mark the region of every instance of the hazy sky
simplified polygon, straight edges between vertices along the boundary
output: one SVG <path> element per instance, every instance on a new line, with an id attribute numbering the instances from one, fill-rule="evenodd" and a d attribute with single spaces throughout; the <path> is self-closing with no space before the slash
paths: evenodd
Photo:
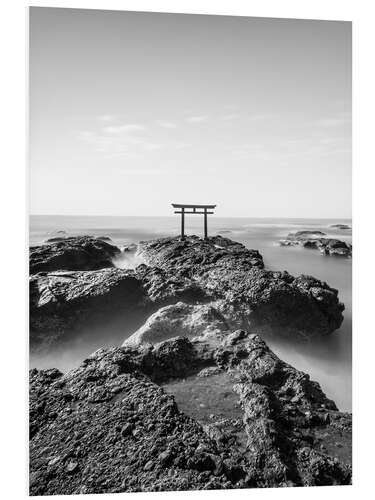
<path id="1" fill-rule="evenodd" d="M 138 215 L 172 215 L 171 203 L 217 203 L 217 215 L 259 217 L 351 217 L 351 24 L 346 22 L 286 20 L 234 17 L 120 12 L 45 8 L 30 8 L 30 212 L 36 214 Z"/>

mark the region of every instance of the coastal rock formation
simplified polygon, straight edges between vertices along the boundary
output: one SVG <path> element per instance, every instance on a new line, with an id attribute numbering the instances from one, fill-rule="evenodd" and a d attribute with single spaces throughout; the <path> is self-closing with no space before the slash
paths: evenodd
<path id="1" fill-rule="evenodd" d="M 334 403 L 326 397 L 317 383 L 310 380 L 308 375 L 293 368 L 279 359 L 259 336 L 240 330 L 221 336 L 218 332 L 214 341 L 178 337 L 156 345 L 130 346 L 99 350 L 84 361 L 80 367 L 64 375 L 57 370 L 30 370 L 30 495 L 205 489 L 350 484 L 351 478 L 350 442 L 351 438 L 351 415 L 338 411 Z M 221 422 L 215 420 L 208 426 L 180 411 L 172 395 L 165 392 L 169 380 L 196 376 L 203 369 L 206 376 L 199 379 L 208 384 L 213 373 L 222 372 L 230 378 L 233 389 L 238 396 L 242 417 L 238 425 L 244 440 L 240 442 L 220 430 Z M 335 446 L 340 435 L 340 447 Z"/>
<path id="2" fill-rule="evenodd" d="M 334 224 L 329 226 L 332 228 L 344 230 L 349 230 L 352 228 L 349 225 L 345 224 Z"/>
<path id="3" fill-rule="evenodd" d="M 228 325 L 220 311 L 211 304 L 187 304 L 179 301 L 178 303 L 161 308 L 147 319 L 146 323 L 129 338 L 122 345 L 156 344 L 164 340 L 174 337 L 177 333 L 186 338 L 193 338 L 199 336 L 205 336 L 228 330 Z"/>
<path id="4" fill-rule="evenodd" d="M 277 332 L 305 337 L 328 334 L 340 327 L 343 319 L 342 313 L 344 306 L 339 303 L 337 290 L 312 277 L 302 275 L 295 278 L 286 272 L 274 272 L 265 270 L 262 258 L 257 250 L 248 250 L 242 245 L 223 237 L 215 236 L 205 241 L 195 237 L 190 237 L 181 242 L 178 238 L 164 238 L 140 243 L 138 251 L 148 266 L 155 266 L 175 281 L 183 282 L 189 280 L 202 289 L 211 300 L 223 300 L 231 318 L 235 315 L 242 320 L 242 326 L 259 328 L 266 325 Z"/>
<path id="5" fill-rule="evenodd" d="M 29 307 L 30 311 L 30 345 L 32 349 L 41 345 L 47 346 L 68 332 L 76 330 L 85 325 L 89 325 L 99 320 L 107 321 L 116 312 L 126 313 L 144 305 L 146 298 L 141 284 L 132 271 L 110 268 L 93 271 L 58 271 L 47 273 L 39 273 L 31 276 L 29 285 L 30 295 Z"/>
<path id="6" fill-rule="evenodd" d="M 75 238 L 51 245 L 31 249 L 31 269 L 35 272 L 30 279 L 30 327 L 31 348 L 40 343 L 51 342 L 73 329 L 89 326 L 90 322 L 134 310 L 138 310 L 144 319 L 161 307 L 182 302 L 189 305 L 206 305 L 218 311 L 229 328 L 266 329 L 279 335 L 291 335 L 304 338 L 329 334 L 341 326 L 343 306 L 338 299 L 338 292 L 323 282 L 308 276 L 293 277 L 287 272 L 265 271 L 262 257 L 257 250 L 247 250 L 243 245 L 217 235 L 205 241 L 193 236 L 181 241 L 177 238 L 166 238 L 144 242 L 139 245 L 137 253 L 145 264 L 141 264 L 135 270 L 110 268 L 112 255 L 118 255 L 119 249 L 103 241 L 87 237 Z M 79 268 L 83 269 L 66 271 L 54 269 Z M 72 265 L 68 259 L 73 256 Z M 106 268 L 96 269 L 106 264 Z"/>
<path id="7" fill-rule="evenodd" d="M 49 244 L 39 246 L 31 247 L 29 260 L 30 264 L 30 274 L 60 270 L 67 270 L 71 271 L 78 270 L 95 270 L 113 266 L 112 260 L 120 251 L 117 247 L 102 240 L 87 236 L 80 237 L 57 237 L 56 241 Z"/>
<path id="8" fill-rule="evenodd" d="M 341 240 L 321 237 L 321 236 L 326 234 L 319 231 L 299 231 L 295 233 L 289 233 L 286 239 L 280 240 L 279 243 L 282 246 L 301 246 L 307 248 L 319 249 L 321 253 L 325 255 L 331 255 L 347 257 L 352 257 L 352 245 Z"/>

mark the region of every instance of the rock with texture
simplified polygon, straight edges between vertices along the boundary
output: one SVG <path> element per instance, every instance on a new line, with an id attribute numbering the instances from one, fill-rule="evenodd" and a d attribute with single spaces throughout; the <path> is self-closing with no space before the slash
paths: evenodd
<path id="1" fill-rule="evenodd" d="M 217 310 L 231 328 L 263 328 L 280 335 L 289 335 L 305 338 L 329 334 L 341 326 L 343 306 L 338 299 L 338 292 L 323 282 L 308 276 L 293 277 L 287 272 L 266 271 L 260 254 L 226 238 L 216 236 L 205 241 L 193 236 L 181 241 L 177 238 L 166 238 L 140 243 L 138 253 L 146 264 L 141 264 L 135 270 L 112 268 L 85 270 L 88 266 L 95 267 L 105 263 L 104 255 L 110 255 L 119 250 L 103 241 L 84 237 L 36 248 L 36 255 L 46 254 L 44 259 L 31 258 L 31 268 L 63 266 L 71 248 L 80 249 L 82 244 L 82 259 L 67 267 L 77 267 L 82 266 L 83 270 L 38 272 L 30 277 L 30 313 L 31 347 L 52 342 L 68 333 L 89 325 L 92 320 L 109 318 L 127 311 L 136 310 L 145 318 L 161 307 L 183 302 L 188 306 L 199 305 Z M 52 248 L 50 254 L 44 247 Z M 184 318 L 185 325 L 191 320 Z M 61 249 L 56 254 L 54 247 Z"/>
<path id="2" fill-rule="evenodd" d="M 334 224 L 329 226 L 332 228 L 343 230 L 349 230 L 352 228 L 349 225 L 345 224 Z"/>
<path id="3" fill-rule="evenodd" d="M 146 296 L 139 280 L 135 278 L 132 271 L 110 268 L 93 271 L 63 271 L 47 273 L 39 273 L 30 277 L 30 344 L 31 348 L 50 344 L 69 332 L 73 333 L 84 326 L 99 320 L 105 321 L 117 314 L 121 314 L 139 308 L 145 309 Z"/>
<path id="4" fill-rule="evenodd" d="M 49 272 L 59 270 L 95 270 L 113 266 L 112 260 L 120 251 L 117 247 L 99 239 L 87 236 L 80 237 L 57 237 L 57 241 L 45 245 L 30 247 L 30 274 L 34 274 L 40 272 Z"/>
<path id="5" fill-rule="evenodd" d="M 341 240 L 321 237 L 325 234 L 319 231 L 299 231 L 295 233 L 289 233 L 286 239 L 279 240 L 279 244 L 282 246 L 301 246 L 307 248 L 318 249 L 322 254 L 327 255 L 343 256 L 348 258 L 352 256 L 352 245 Z"/>
<path id="6" fill-rule="evenodd" d="M 178 238 L 170 238 L 141 242 L 138 251 L 147 265 L 157 269 L 163 275 L 158 284 L 158 295 L 163 296 L 166 287 L 171 287 L 170 278 L 175 288 L 177 283 L 185 289 L 189 283 L 202 290 L 206 297 L 204 300 L 223 300 L 231 316 L 236 315 L 245 327 L 256 327 L 265 326 L 277 332 L 302 337 L 309 337 L 328 334 L 340 327 L 343 319 L 342 313 L 344 306 L 338 301 L 338 292 L 324 283 L 312 277 L 302 275 L 295 278 L 286 272 L 274 272 L 265 270 L 262 258 L 257 251 L 247 249 L 242 245 L 222 237 L 213 237 L 205 241 L 195 237 L 190 237 L 181 242 Z"/>
<path id="7" fill-rule="evenodd" d="M 351 484 L 350 454 L 351 416 L 338 411 L 334 403 L 326 397 L 317 383 L 310 380 L 308 375 L 296 370 L 279 359 L 266 345 L 260 337 L 240 330 L 221 337 L 218 333 L 215 342 L 199 339 L 174 338 L 156 345 L 101 349 L 85 360 L 80 367 L 64 375 L 57 370 L 30 371 L 30 495 L 39 495 L 204 489 Z M 171 379 L 184 378 L 205 371 L 203 379 L 210 383 L 210 367 L 213 372 L 224 371 L 230 376 L 242 409 L 242 431 L 245 437 L 245 447 L 241 448 L 232 441 L 227 441 L 219 429 L 214 433 L 216 423 L 206 426 L 179 411 L 173 398 L 158 385 Z M 339 435 L 342 447 L 335 446 Z"/>

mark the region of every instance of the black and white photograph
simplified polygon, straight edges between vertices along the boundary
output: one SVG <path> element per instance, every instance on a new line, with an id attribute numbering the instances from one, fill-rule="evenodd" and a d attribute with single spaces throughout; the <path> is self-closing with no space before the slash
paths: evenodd
<path id="1" fill-rule="evenodd" d="M 344 20 L 305 19 L 41 7 L 28 8 L 28 289 L 29 398 L 28 487 L 31 496 L 328 486 L 352 485 L 352 22 Z"/>

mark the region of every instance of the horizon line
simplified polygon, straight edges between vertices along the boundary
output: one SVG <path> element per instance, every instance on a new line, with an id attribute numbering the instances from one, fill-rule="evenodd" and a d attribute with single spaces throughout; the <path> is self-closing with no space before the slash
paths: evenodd
<path id="1" fill-rule="evenodd" d="M 94 214 L 68 214 L 34 213 L 29 213 L 28 216 L 31 217 L 38 217 L 42 216 L 51 217 L 134 217 L 155 218 L 162 217 L 171 218 L 175 218 L 174 214 L 168 215 L 123 215 L 115 214 L 117 215 L 109 214 L 102 215 Z M 327 217 L 327 216 L 322 217 L 316 216 L 302 216 L 297 217 L 289 216 L 232 216 L 219 215 L 215 214 L 218 218 L 243 218 L 266 219 L 347 219 L 352 220 L 352 216 L 348 217 L 338 216 Z"/>

